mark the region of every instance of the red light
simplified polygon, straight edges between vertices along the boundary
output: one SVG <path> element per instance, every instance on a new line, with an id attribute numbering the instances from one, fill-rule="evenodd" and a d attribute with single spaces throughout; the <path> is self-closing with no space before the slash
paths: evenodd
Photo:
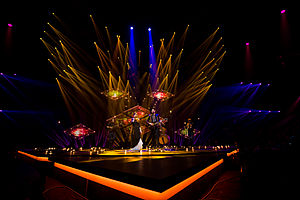
<path id="1" fill-rule="evenodd" d="M 9 27 L 11 27 L 9 28 L 13 27 L 13 25 L 9 23 L 8 26 Z"/>
<path id="2" fill-rule="evenodd" d="M 281 10 L 281 14 L 284 14 L 286 11 L 287 10 Z"/>
<path id="3" fill-rule="evenodd" d="M 87 134 L 86 133 L 87 131 L 85 129 L 81 128 L 76 128 L 78 129 L 75 129 L 70 133 L 76 137 L 81 137 Z"/>
<path id="4" fill-rule="evenodd" d="M 71 135 L 76 138 L 82 138 L 89 135 L 93 133 L 95 133 L 95 131 L 94 131 L 82 124 L 79 124 L 65 131 L 64 132 L 70 135 Z"/>
<path id="5" fill-rule="evenodd" d="M 145 113 L 146 112 L 140 111 L 136 112 L 137 117 L 136 115 L 137 118 L 141 118 L 144 117 Z"/>
<path id="6" fill-rule="evenodd" d="M 251 44 L 248 42 L 247 41 L 246 46 L 249 46 Z"/>
<path id="7" fill-rule="evenodd" d="M 164 101 L 174 96 L 174 95 L 169 92 L 165 91 L 157 91 L 152 93 L 153 97 L 157 99 L 157 100 Z"/>
<path id="8" fill-rule="evenodd" d="M 162 99 L 166 97 L 166 94 L 163 92 L 158 92 L 154 94 L 154 97 L 160 99 Z"/>

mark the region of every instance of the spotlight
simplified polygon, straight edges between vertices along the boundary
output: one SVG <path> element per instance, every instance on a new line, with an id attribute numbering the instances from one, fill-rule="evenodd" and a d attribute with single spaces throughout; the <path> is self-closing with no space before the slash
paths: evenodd
<path id="1" fill-rule="evenodd" d="M 0 73 L 0 75 L 5 75 L 2 73 Z"/>
<path id="2" fill-rule="evenodd" d="M 9 23 L 8 22 L 8 27 L 11 27 L 9 28 L 13 27 L 13 25 Z"/>
<path id="3" fill-rule="evenodd" d="M 253 111 L 249 110 L 248 113 L 249 111 L 249 113 Z"/>
<path id="4" fill-rule="evenodd" d="M 133 27 L 131 25 L 130 29 L 133 30 Z"/>
<path id="5" fill-rule="evenodd" d="M 249 46 L 251 44 L 248 42 L 246 42 L 246 46 Z"/>
<path id="6" fill-rule="evenodd" d="M 281 9 L 281 14 L 283 14 L 287 11 L 283 9 L 282 11 Z"/>
<path id="7" fill-rule="evenodd" d="M 279 114 L 281 111 L 278 111 Z"/>
<path id="8" fill-rule="evenodd" d="M 3 110 L 0 110 L 0 112 L 3 112 Z"/>
<path id="9" fill-rule="evenodd" d="M 151 28 L 148 28 L 149 33 L 151 30 Z"/>
<path id="10" fill-rule="evenodd" d="M 107 90 L 101 93 L 103 94 L 111 100 L 118 100 L 126 96 L 128 94 L 123 91 L 115 90 Z"/>
<path id="11" fill-rule="evenodd" d="M 243 83 L 244 82 L 240 82 L 241 86 Z"/>
<path id="12" fill-rule="evenodd" d="M 268 112 L 271 113 L 270 109 Z"/>

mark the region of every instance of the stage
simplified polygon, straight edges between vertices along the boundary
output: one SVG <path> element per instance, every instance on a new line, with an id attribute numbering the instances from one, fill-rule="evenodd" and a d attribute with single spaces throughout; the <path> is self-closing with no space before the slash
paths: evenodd
<path id="1" fill-rule="evenodd" d="M 193 148 L 179 149 L 173 148 L 150 150 L 145 150 L 137 152 L 126 150 L 106 150 L 97 148 L 89 149 L 83 149 L 75 151 L 70 149 L 66 150 L 56 150 L 58 149 L 45 150 L 19 151 L 19 155 L 25 156 L 43 163 L 48 163 L 51 167 L 51 176 L 68 186 L 89 199 L 96 199 L 96 197 L 102 197 L 113 199 L 178 199 L 195 197 L 205 193 L 223 171 L 225 160 L 227 160 L 238 152 L 235 148 L 227 146 L 222 148 L 218 147 Z"/>

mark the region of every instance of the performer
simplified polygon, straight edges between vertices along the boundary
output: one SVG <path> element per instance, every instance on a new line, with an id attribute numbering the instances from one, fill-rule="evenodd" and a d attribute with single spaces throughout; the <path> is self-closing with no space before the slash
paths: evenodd
<path id="1" fill-rule="evenodd" d="M 156 114 L 156 112 L 154 108 L 152 108 L 151 113 L 148 118 L 147 121 L 151 126 L 152 139 L 153 143 L 152 141 L 153 146 L 158 146 L 159 144 L 159 139 L 160 133 L 159 135 L 160 126 L 160 122 L 158 114 Z"/>
<path id="2" fill-rule="evenodd" d="M 188 118 L 188 123 L 187 121 L 186 127 L 188 131 L 188 135 L 189 137 L 193 137 L 193 133 L 192 124 L 191 118 Z"/>
<path id="3" fill-rule="evenodd" d="M 133 147 L 129 150 L 141 150 L 142 148 L 143 143 L 141 139 L 141 135 L 142 131 L 140 125 L 138 121 L 139 121 L 139 118 L 137 118 L 137 114 L 135 112 L 134 117 L 132 120 L 131 141 L 131 145 L 132 143 L 131 147 Z"/>
<path id="4" fill-rule="evenodd" d="M 189 139 L 189 143 L 192 147 L 193 145 L 194 136 L 191 118 L 188 118 L 188 120 L 186 126 Z"/>
<path id="5" fill-rule="evenodd" d="M 115 127 L 114 122 L 115 124 L 115 120 L 113 117 L 112 121 L 109 122 L 106 127 L 108 128 L 108 141 L 107 146 L 109 149 L 113 149 L 114 147 L 114 142 L 116 138 Z"/>

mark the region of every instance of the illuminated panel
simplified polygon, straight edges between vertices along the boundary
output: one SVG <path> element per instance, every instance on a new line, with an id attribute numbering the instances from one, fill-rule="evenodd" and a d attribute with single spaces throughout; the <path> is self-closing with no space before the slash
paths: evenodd
<path id="1" fill-rule="evenodd" d="M 82 137 L 88 134 L 87 133 L 88 131 L 86 129 L 82 128 L 79 128 L 72 130 L 71 133 L 73 135 L 76 137 Z"/>
<path id="2" fill-rule="evenodd" d="M 96 132 L 91 129 L 80 123 L 81 124 L 78 124 L 69 129 L 64 131 L 64 133 L 66 133 L 70 135 L 80 139 L 91 134 L 95 133 Z"/>
<path id="3" fill-rule="evenodd" d="M 154 92 L 154 97 L 158 99 L 163 99 L 167 97 L 167 94 L 163 92 L 156 92 L 155 94 Z"/>
<path id="4" fill-rule="evenodd" d="M 146 113 L 142 111 L 138 111 L 135 113 L 135 117 L 140 118 L 138 119 L 145 117 Z"/>
<path id="5" fill-rule="evenodd" d="M 174 96 L 172 93 L 165 91 L 161 90 L 163 91 L 157 91 L 152 93 L 152 96 L 158 100 L 163 101 L 164 101 Z"/>
<path id="6" fill-rule="evenodd" d="M 20 151 L 17 152 L 19 153 L 26 156 L 39 161 L 43 161 L 50 162 L 48 159 L 48 157 L 38 157 L 24 152 Z"/>
<path id="7" fill-rule="evenodd" d="M 117 90 L 108 90 L 101 93 L 103 94 L 108 98 L 112 100 L 117 100 L 122 98 L 126 96 L 128 94 L 123 91 Z"/>

